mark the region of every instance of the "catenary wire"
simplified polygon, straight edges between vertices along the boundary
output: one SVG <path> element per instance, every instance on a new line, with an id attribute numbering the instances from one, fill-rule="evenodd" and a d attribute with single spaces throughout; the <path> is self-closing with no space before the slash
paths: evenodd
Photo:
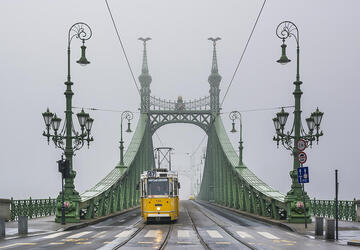
<path id="1" fill-rule="evenodd" d="M 234 79 L 236 75 L 240 65 L 243 59 L 245 53 L 247 49 L 249 43 L 254 32 L 256 26 L 260 17 L 264 7 L 267 0 L 264 0 L 264 1 L 258 15 L 254 25 L 247 41 L 243 51 L 236 67 L 231 79 L 224 96 L 221 103 L 220 107 L 222 107 L 226 97 L 232 84 Z"/>
<path id="2" fill-rule="evenodd" d="M 75 107 L 75 106 L 71 108 L 78 109 L 82 109 L 95 111 L 99 111 L 114 112 L 119 113 L 124 112 L 124 110 L 120 110 L 106 109 L 93 108 L 89 107 L 85 108 Z M 164 145 L 164 144 L 159 135 L 156 130 L 155 132 L 155 136 L 156 134 L 157 138 L 162 146 Z M 132 112 L 138 114 L 141 112 Z"/>
<path id="3" fill-rule="evenodd" d="M 114 19 L 109 5 L 107 0 L 105 0 L 106 5 L 108 10 L 114 27 L 120 44 L 124 55 L 129 69 L 133 80 L 137 90 L 140 96 L 140 90 L 137 83 L 132 69 L 128 58 L 123 44 L 121 39 L 116 25 Z"/>
<path id="4" fill-rule="evenodd" d="M 277 110 L 282 108 L 286 109 L 290 108 L 294 108 L 296 106 L 292 105 L 287 105 L 289 106 L 283 106 L 267 108 L 261 108 L 253 109 L 241 110 L 237 111 L 241 113 L 250 112 L 262 111 Z M 225 112 L 221 112 L 221 114 L 227 114 L 232 112 L 233 111 L 229 111 Z"/>

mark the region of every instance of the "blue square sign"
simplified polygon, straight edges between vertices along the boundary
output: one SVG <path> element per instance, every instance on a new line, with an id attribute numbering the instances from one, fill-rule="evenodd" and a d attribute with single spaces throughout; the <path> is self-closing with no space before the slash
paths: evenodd
<path id="1" fill-rule="evenodd" d="M 309 174 L 308 167 L 299 167 L 298 169 L 297 167 L 298 179 L 298 183 L 309 183 Z"/>

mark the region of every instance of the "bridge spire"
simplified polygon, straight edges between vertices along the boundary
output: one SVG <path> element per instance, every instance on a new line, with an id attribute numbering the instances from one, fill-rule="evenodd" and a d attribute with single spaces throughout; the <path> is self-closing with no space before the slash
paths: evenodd
<path id="1" fill-rule="evenodd" d="M 211 73 L 208 78 L 208 81 L 210 85 L 210 104 L 211 110 L 216 111 L 214 112 L 219 112 L 220 109 L 219 104 L 219 94 L 220 92 L 219 85 L 222 78 L 218 71 L 217 55 L 216 50 L 216 42 L 222 38 L 218 37 L 214 38 L 211 37 L 207 39 L 213 42 L 213 55 L 212 62 Z"/>
<path id="2" fill-rule="evenodd" d="M 141 95 L 141 110 L 142 112 L 146 112 L 149 110 L 150 106 L 150 91 L 151 93 L 150 86 L 151 81 L 152 83 L 152 78 L 149 72 L 147 58 L 147 52 L 146 48 L 147 42 L 148 41 L 152 39 L 149 37 L 145 38 L 139 37 L 141 38 L 137 39 L 143 42 L 143 55 L 142 68 L 141 73 L 138 79 L 139 79 L 141 86 L 141 91 L 140 89 Z"/>

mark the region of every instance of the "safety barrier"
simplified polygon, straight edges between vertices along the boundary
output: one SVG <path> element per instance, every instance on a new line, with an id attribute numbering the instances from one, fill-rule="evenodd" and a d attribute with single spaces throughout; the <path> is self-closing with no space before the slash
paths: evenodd
<path id="1" fill-rule="evenodd" d="M 335 204 L 335 200 L 318 200 L 314 199 L 310 201 L 312 215 L 317 216 L 319 216 L 329 218 L 335 218 L 335 211 L 336 213 Z M 356 221 L 356 201 L 355 199 L 352 201 L 339 200 L 338 203 L 339 210 L 338 211 L 339 216 L 339 220 L 350 221 Z"/>
<path id="2" fill-rule="evenodd" d="M 19 216 L 27 216 L 29 219 L 41 217 L 53 215 L 55 215 L 56 209 L 56 199 L 53 199 L 49 197 L 48 199 L 32 199 L 31 197 L 27 200 L 15 200 L 11 197 L 10 210 L 10 220 L 13 221 L 17 221 Z"/>

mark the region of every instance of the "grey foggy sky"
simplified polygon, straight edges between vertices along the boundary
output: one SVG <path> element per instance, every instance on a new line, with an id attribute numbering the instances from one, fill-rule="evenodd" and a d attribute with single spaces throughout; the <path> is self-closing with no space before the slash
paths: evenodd
<path id="1" fill-rule="evenodd" d="M 119 45 L 104 1 L 89 1 L 1 0 L 0 5 L 0 81 L 2 93 L 0 100 L 1 122 L 0 198 L 18 198 L 30 197 L 37 198 L 55 197 L 60 187 L 60 179 L 55 162 L 60 158 L 61 151 L 46 143 L 46 138 L 42 136 L 44 126 L 41 114 L 48 107 L 62 117 L 65 106 L 66 48 L 68 28 L 79 20 L 88 23 L 93 31 L 93 36 L 87 43 L 87 55 L 92 64 L 82 68 L 75 63 L 80 54 L 80 40 L 72 41 L 72 56 L 73 106 L 137 111 L 140 101 Z M 296 67 L 295 60 L 296 44 L 294 40 L 288 40 L 288 55 L 293 61 L 284 67 L 274 62 L 279 58 L 281 41 L 275 35 L 276 26 L 283 20 L 291 20 L 298 26 L 300 33 L 300 70 L 303 94 L 302 100 L 303 122 L 317 106 L 325 113 L 322 126 L 325 135 L 320 140 L 319 145 L 307 150 L 310 173 L 310 184 L 306 185 L 309 195 L 321 199 L 333 199 L 334 169 L 338 168 L 340 175 L 340 199 L 360 198 L 357 185 L 360 174 L 357 158 L 360 152 L 358 147 L 359 103 L 358 99 L 360 71 L 359 1 L 308 0 L 302 1 L 268 0 L 237 75 L 223 106 L 223 112 L 294 105 L 293 94 Z M 208 95 L 209 86 L 207 79 L 210 72 L 212 47 L 207 37 L 218 36 L 223 38 L 218 44 L 219 71 L 223 78 L 220 84 L 222 98 L 263 1 L 204 1 L 183 1 L 147 0 L 122 1 L 108 0 L 117 24 L 136 77 L 140 74 L 142 54 L 142 44 L 136 39 L 141 36 L 153 37 L 148 46 L 149 67 L 153 80 L 151 85 L 152 95 L 168 99 L 175 99 L 180 95 L 186 100 Z M 272 121 L 275 111 L 243 112 L 244 146 L 244 163 L 257 175 L 268 184 L 285 193 L 289 190 L 292 159 L 288 151 L 282 148 L 277 149 L 272 139 L 274 132 Z M 120 114 L 115 112 L 89 111 L 95 120 L 93 128 L 94 143 L 78 152 L 74 159 L 74 168 L 77 172 L 75 183 L 77 191 L 83 192 L 101 180 L 119 161 Z M 165 146 L 176 148 L 172 164 L 179 169 L 188 169 L 190 164 L 188 153 L 196 149 L 204 135 L 201 129 L 194 126 L 181 124 L 164 126 L 158 132 Z M 183 177 L 183 199 L 189 194 L 189 178 Z M 199 165 L 202 149 L 206 144 L 206 139 L 192 160 Z M 222 118 L 227 129 L 232 125 L 225 113 Z M 230 139 L 237 148 L 238 135 L 230 135 Z M 124 137 L 126 147 L 131 138 L 131 134 Z M 154 136 L 154 146 L 160 145 L 158 139 Z M 289 118 L 288 129 L 293 118 L 292 113 Z M 138 117 L 136 112 L 133 128 Z"/>

